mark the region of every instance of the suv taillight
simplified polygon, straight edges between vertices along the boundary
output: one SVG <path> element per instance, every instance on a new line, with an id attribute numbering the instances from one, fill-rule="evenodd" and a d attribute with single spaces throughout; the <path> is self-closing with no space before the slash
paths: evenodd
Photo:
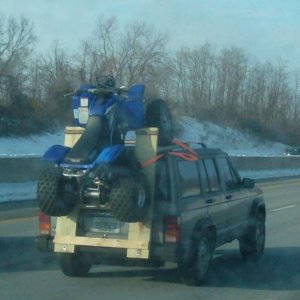
<path id="1" fill-rule="evenodd" d="M 175 243 L 179 241 L 179 232 L 180 218 L 176 216 L 164 216 L 164 242 Z"/>
<path id="2" fill-rule="evenodd" d="M 42 235 L 51 235 L 51 217 L 42 212 L 39 212 L 39 233 Z"/>

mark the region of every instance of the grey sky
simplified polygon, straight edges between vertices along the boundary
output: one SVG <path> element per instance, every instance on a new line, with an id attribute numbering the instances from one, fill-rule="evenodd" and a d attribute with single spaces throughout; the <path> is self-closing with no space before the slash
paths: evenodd
<path id="1" fill-rule="evenodd" d="M 280 57 L 288 64 L 300 67 L 300 0 L 254 0 L 250 1 L 242 0 L 26 0 L 0 0 L 0 12 L 6 16 L 24 16 L 34 23 L 36 33 L 39 39 L 38 49 L 42 51 L 49 49 L 54 40 L 58 40 L 61 46 L 69 50 L 78 47 L 80 40 L 91 34 L 97 17 L 105 15 L 117 17 L 121 25 L 137 19 L 152 25 L 159 31 L 169 33 L 171 47 L 176 49 L 182 46 L 195 46 L 208 42 L 220 47 L 227 46 L 237 46 L 243 48 L 251 55 L 262 60 L 275 60 Z"/>

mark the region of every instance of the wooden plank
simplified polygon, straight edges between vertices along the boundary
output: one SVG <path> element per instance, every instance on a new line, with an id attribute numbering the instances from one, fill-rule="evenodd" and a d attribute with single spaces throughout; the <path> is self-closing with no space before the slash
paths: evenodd
<path id="1" fill-rule="evenodd" d="M 79 210 L 78 205 L 69 216 L 62 217 L 58 217 L 56 223 L 56 228 L 55 239 L 61 236 L 66 236 L 75 237 L 77 228 L 77 222 Z M 65 140 L 64 144 L 69 147 L 73 147 L 80 137 L 84 130 L 84 128 L 78 127 L 65 127 Z M 75 249 L 75 245 L 69 244 L 58 244 L 54 243 L 54 251 L 59 252 L 74 253 Z"/>
<path id="2" fill-rule="evenodd" d="M 82 134 L 84 132 L 85 128 L 81 127 L 76 127 L 69 126 L 65 127 L 65 134 Z"/>
<path id="3" fill-rule="evenodd" d="M 148 249 L 148 243 L 144 241 L 134 240 L 112 239 L 105 238 L 85 237 L 73 236 L 65 235 L 67 236 L 61 235 L 55 237 L 54 242 L 57 245 L 61 245 L 66 247 L 70 245 L 72 246 L 75 245 L 83 246 L 102 247 L 118 248 L 137 249 L 135 248 L 142 249 Z"/>
<path id="4" fill-rule="evenodd" d="M 74 253 L 75 249 L 75 248 L 74 244 L 56 244 L 55 241 L 58 238 L 67 236 L 71 237 L 75 237 L 76 236 L 77 224 L 78 214 L 79 210 L 77 206 L 72 212 L 72 213 L 67 216 L 57 218 L 56 227 L 56 229 L 54 241 L 54 252 L 59 252 Z"/>
<path id="5" fill-rule="evenodd" d="M 84 132 L 84 128 L 80 127 L 66 127 L 65 130 L 65 134 L 64 145 L 68 147 L 73 147 L 75 144 L 79 139 L 83 133 Z"/>
<path id="6" fill-rule="evenodd" d="M 128 239 L 133 241 L 137 240 L 141 240 L 150 245 L 151 233 L 152 220 L 153 204 L 155 181 L 155 163 L 153 163 L 143 169 L 144 173 L 147 178 L 151 188 L 151 200 L 150 205 L 149 212 L 146 219 L 144 223 L 129 223 L 129 232 Z M 157 152 L 157 146 L 158 128 L 143 128 L 138 130 L 136 134 L 136 141 L 135 154 L 139 162 L 143 162 L 155 156 Z M 136 249 L 127 249 L 127 257 L 133 258 L 148 259 L 149 257 L 149 249 L 134 248 Z"/>

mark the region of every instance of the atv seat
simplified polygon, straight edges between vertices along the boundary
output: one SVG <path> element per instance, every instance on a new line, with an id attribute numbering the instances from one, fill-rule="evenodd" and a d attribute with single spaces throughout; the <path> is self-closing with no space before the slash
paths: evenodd
<path id="1" fill-rule="evenodd" d="M 93 162 L 97 157 L 101 149 L 109 145 L 109 127 L 108 122 L 105 117 L 95 116 L 90 116 L 87 123 L 85 130 L 80 138 L 74 146 L 70 150 L 64 159 L 64 163 L 73 164 L 89 164 Z"/>

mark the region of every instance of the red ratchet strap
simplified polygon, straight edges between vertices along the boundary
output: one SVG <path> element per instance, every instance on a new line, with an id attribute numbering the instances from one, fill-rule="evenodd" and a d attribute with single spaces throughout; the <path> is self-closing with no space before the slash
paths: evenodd
<path id="1" fill-rule="evenodd" d="M 167 153 L 174 156 L 176 156 L 185 160 L 191 161 L 195 161 L 198 159 L 198 155 L 194 150 L 184 143 L 180 141 L 176 140 L 173 140 L 173 144 L 175 144 L 186 150 L 188 153 L 175 152 L 173 151 Z M 148 166 L 153 163 L 165 156 L 164 154 L 160 154 L 156 156 L 151 158 L 148 160 L 143 162 L 141 165 L 143 168 Z"/>
<path id="2" fill-rule="evenodd" d="M 150 160 L 145 161 L 141 164 L 142 168 L 146 167 L 160 159 L 165 155 L 163 154 L 159 154 L 161 155 L 158 155 L 149 159 Z"/>

